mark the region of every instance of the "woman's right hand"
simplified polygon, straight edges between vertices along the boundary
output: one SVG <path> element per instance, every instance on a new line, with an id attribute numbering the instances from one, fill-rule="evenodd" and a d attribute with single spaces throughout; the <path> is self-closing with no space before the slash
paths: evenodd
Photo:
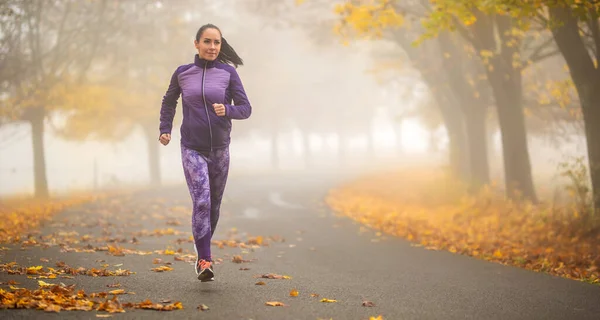
<path id="1" fill-rule="evenodd" d="M 162 144 L 166 146 L 169 143 L 171 139 L 171 135 L 167 133 L 163 133 L 159 138 L 159 140 Z"/>

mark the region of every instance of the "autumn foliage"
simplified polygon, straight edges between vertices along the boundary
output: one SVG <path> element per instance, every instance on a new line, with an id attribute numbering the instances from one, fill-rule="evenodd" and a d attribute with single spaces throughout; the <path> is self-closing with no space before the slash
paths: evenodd
<path id="1" fill-rule="evenodd" d="M 64 210 L 69 207 L 94 200 L 98 196 L 84 195 L 80 195 L 62 199 L 57 198 L 50 200 L 22 199 L 11 199 L 0 202 L 0 243 L 15 243 L 20 241 L 22 237 L 27 236 L 28 233 L 34 232 L 46 222 L 50 221 L 54 215 Z"/>
<path id="2" fill-rule="evenodd" d="M 530 203 L 506 200 L 501 192 L 492 187 L 487 187 L 475 196 L 469 196 L 464 186 L 441 171 L 442 170 L 422 170 L 400 171 L 359 179 L 331 191 L 327 199 L 328 204 L 341 215 L 347 216 L 362 224 L 384 233 L 404 238 L 428 249 L 443 250 L 560 276 L 600 284 L 600 235 L 597 224 L 591 223 L 591 217 L 579 211 L 578 206 L 549 204 L 534 205 Z"/>

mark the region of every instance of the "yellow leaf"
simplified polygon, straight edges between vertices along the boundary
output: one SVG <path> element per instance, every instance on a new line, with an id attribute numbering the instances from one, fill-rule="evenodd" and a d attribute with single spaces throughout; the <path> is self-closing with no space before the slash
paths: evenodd
<path id="1" fill-rule="evenodd" d="M 480 53 L 481 56 L 485 58 L 489 58 L 493 56 L 494 55 L 492 51 L 488 50 L 481 50 Z"/>
<path id="2" fill-rule="evenodd" d="M 271 301 L 264 303 L 268 306 L 285 306 L 285 304 L 281 302 L 275 301 Z"/>
<path id="3" fill-rule="evenodd" d="M 319 301 L 321 302 L 328 303 L 332 303 L 337 302 L 337 300 L 324 298 Z"/>
<path id="4" fill-rule="evenodd" d="M 117 295 L 124 294 L 125 292 L 125 290 L 123 289 L 118 289 L 110 291 L 109 290 L 109 294 Z"/>
<path id="5" fill-rule="evenodd" d="M 153 268 L 150 270 L 157 272 L 171 271 L 174 269 L 168 266 L 161 266 L 159 267 Z"/>
<path id="6" fill-rule="evenodd" d="M 300 294 L 299 293 L 297 289 L 294 289 L 290 291 L 290 296 L 295 297 L 296 297 Z"/>

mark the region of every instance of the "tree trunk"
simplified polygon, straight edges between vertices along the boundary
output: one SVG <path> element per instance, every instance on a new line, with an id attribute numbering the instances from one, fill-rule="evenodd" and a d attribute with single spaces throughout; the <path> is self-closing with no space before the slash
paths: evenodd
<path id="1" fill-rule="evenodd" d="M 487 137 L 485 117 L 485 108 L 471 108 L 471 112 L 466 114 L 465 115 L 466 134 L 469 147 L 469 161 L 471 170 L 470 185 L 473 191 L 480 189 L 484 185 L 489 183 L 490 172 L 489 171 L 489 163 L 487 145 Z"/>
<path id="2" fill-rule="evenodd" d="M 441 85 L 448 81 L 450 82 L 458 80 L 450 78 L 447 73 L 432 72 L 432 65 L 431 60 L 427 60 L 428 54 L 434 53 L 436 59 L 442 59 L 438 53 L 439 48 L 416 48 L 412 46 L 411 42 L 404 31 L 399 31 L 396 35 L 395 39 L 397 43 L 403 47 L 416 68 L 420 70 L 423 78 L 430 88 L 442 115 L 449 139 L 449 152 L 450 168 L 457 177 L 465 181 L 469 181 L 470 171 L 468 157 L 468 148 L 463 115 L 460 111 L 460 104 L 457 100 L 453 92 L 449 92 L 448 87 Z M 424 64 L 419 62 L 425 60 Z M 445 60 L 440 63 L 444 64 Z"/>
<path id="3" fill-rule="evenodd" d="M 521 195 L 536 203 L 537 199 L 533 182 L 525 122 L 522 104 L 521 76 L 518 70 L 503 68 L 504 64 L 500 57 L 492 60 L 493 70 L 487 73 L 493 90 L 497 106 L 497 110 L 501 134 L 506 191 L 507 197 L 514 199 L 519 198 Z"/>
<path id="4" fill-rule="evenodd" d="M 160 158 L 159 155 L 159 141 L 157 141 L 156 130 L 154 126 L 145 125 L 143 128 L 147 139 L 148 163 L 149 167 L 150 183 L 153 186 L 160 186 L 161 182 Z"/>
<path id="5" fill-rule="evenodd" d="M 477 21 L 471 28 L 473 35 L 473 43 L 479 52 L 487 51 L 492 55 L 483 59 L 489 59 L 488 64 L 485 69 L 488 80 L 491 86 L 497 110 L 502 139 L 503 158 L 506 190 L 507 197 L 514 199 L 524 197 L 536 203 L 537 199 L 533 182 L 522 102 L 522 84 L 521 69 L 513 66 L 514 56 L 519 54 L 520 46 L 520 40 L 511 34 L 514 22 L 510 16 L 488 15 L 477 10 L 475 14 Z"/>
<path id="6" fill-rule="evenodd" d="M 599 212 L 600 208 L 600 124 L 600 90 L 600 70 L 595 64 L 587 49 L 579 32 L 578 20 L 570 9 L 557 6 L 549 8 L 550 18 L 554 21 L 559 21 L 563 25 L 552 29 L 553 36 L 569 67 L 570 72 L 580 100 L 583 114 L 585 128 L 590 175 L 592 183 L 593 205 L 595 214 Z M 592 32 L 600 33 L 600 29 L 596 23 Z M 596 50 L 600 50 L 600 39 L 596 39 Z"/>
<path id="7" fill-rule="evenodd" d="M 45 125 L 44 127 L 45 113 L 45 109 L 42 107 L 38 107 L 27 110 L 25 117 L 27 121 L 31 124 L 32 136 L 32 142 L 34 161 L 34 183 L 35 197 L 44 199 L 49 197 L 49 191 L 47 179 L 45 156 L 44 135 Z"/>
<path id="8" fill-rule="evenodd" d="M 446 94 L 442 94 L 439 90 L 435 90 L 434 96 L 442 115 L 447 132 L 449 141 L 449 165 L 451 170 L 457 177 L 463 181 L 469 181 L 471 173 L 468 156 L 468 150 L 467 137 L 464 128 L 464 119 L 461 113 L 456 111 L 458 107 L 452 93 L 446 90 Z"/>
<path id="9" fill-rule="evenodd" d="M 598 125 L 600 122 L 600 92 L 596 89 L 588 90 L 588 96 L 579 95 L 584 109 L 584 119 L 587 142 L 588 157 L 592 186 L 593 206 L 596 218 L 600 218 L 597 214 L 600 213 L 600 125 Z M 600 86 L 600 79 L 596 79 L 594 86 L 598 89 Z M 589 87 L 592 87 L 591 82 Z"/>
<path id="10" fill-rule="evenodd" d="M 452 63 L 445 62 L 443 64 L 449 86 L 453 92 L 464 117 L 467 143 L 468 147 L 468 161 L 470 168 L 470 176 L 469 183 L 472 192 L 476 191 L 484 185 L 489 183 L 489 161 L 487 152 L 487 148 L 485 114 L 487 109 L 485 100 L 476 97 L 476 92 L 481 96 L 485 96 L 485 92 L 478 92 L 488 88 L 483 88 L 479 85 L 470 86 L 466 76 L 473 76 L 478 74 L 481 68 L 481 63 L 467 57 L 463 49 L 456 43 L 459 39 L 455 38 L 451 38 L 450 34 L 445 33 L 438 36 L 438 41 L 440 48 L 441 59 L 445 59 L 444 54 L 449 54 L 452 59 Z"/>

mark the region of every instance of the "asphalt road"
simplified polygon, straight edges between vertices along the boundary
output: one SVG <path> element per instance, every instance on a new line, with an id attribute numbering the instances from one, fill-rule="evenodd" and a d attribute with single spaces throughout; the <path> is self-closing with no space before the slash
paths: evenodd
<path id="1" fill-rule="evenodd" d="M 43 236 L 53 235 L 55 245 L 45 248 L 31 246 L 25 250 L 12 246 L 0 252 L 1 263 L 15 261 L 24 266 L 42 265 L 52 267 L 59 261 L 73 267 L 98 268 L 107 263 L 110 270 L 123 268 L 137 273 L 121 277 L 94 277 L 79 275 L 71 279 L 44 280 L 51 283 L 73 284 L 89 293 L 110 290 L 105 285 L 119 282 L 129 294 L 118 296 L 121 302 L 138 302 L 149 299 L 156 303 L 165 300 L 182 302 L 184 310 L 164 311 L 129 309 L 112 317 L 118 319 L 188 318 L 205 319 L 365 319 L 382 314 L 384 319 L 600 319 L 600 287 L 588 284 L 444 252 L 426 250 L 401 239 L 378 236 L 347 219 L 333 215 L 323 203 L 323 198 L 329 188 L 340 182 L 340 178 L 323 176 L 319 178 L 297 175 L 284 176 L 232 177 L 229 182 L 221 219 L 214 240 L 236 239 L 244 241 L 255 236 L 271 237 L 269 245 L 257 248 L 213 247 L 213 255 L 224 260 L 216 268 L 216 282 L 199 283 L 189 262 L 174 260 L 172 255 L 161 254 L 113 256 L 103 252 L 60 252 L 67 249 L 106 245 L 107 241 L 128 241 L 117 245 L 130 249 L 145 251 L 172 249 L 188 253 L 193 252 L 192 244 L 185 241 L 191 235 L 186 208 L 190 204 L 188 190 L 183 186 L 131 195 L 123 194 L 100 204 L 71 209 L 59 215 L 41 230 Z M 35 310 L 0 310 L 0 317 L 4 319 L 94 319 L 105 312 L 63 311 L 58 314 Z M 38 280 L 0 273 L 0 283 L 13 279 L 20 282 L 20 287 L 36 288 Z M 171 263 L 172 271 L 157 273 L 149 270 L 160 265 L 152 264 L 155 257 Z M 182 234 L 157 236 L 140 234 L 143 229 L 150 231 L 168 229 L 178 230 Z M 286 275 L 292 279 L 259 279 L 255 277 L 267 273 Z M 265 306 L 266 301 L 282 301 L 286 307 Z M 240 255 L 249 262 L 233 263 L 233 255 Z M 210 308 L 206 312 L 196 309 L 202 303 Z M 364 300 L 374 302 L 374 307 L 362 306 Z M 298 289 L 298 297 L 289 296 L 291 289 Z M 320 302 L 324 298 L 337 300 L 332 303 Z M 130 243 L 134 236 L 139 241 L 135 244 Z M 266 285 L 255 285 L 262 280 Z"/>

